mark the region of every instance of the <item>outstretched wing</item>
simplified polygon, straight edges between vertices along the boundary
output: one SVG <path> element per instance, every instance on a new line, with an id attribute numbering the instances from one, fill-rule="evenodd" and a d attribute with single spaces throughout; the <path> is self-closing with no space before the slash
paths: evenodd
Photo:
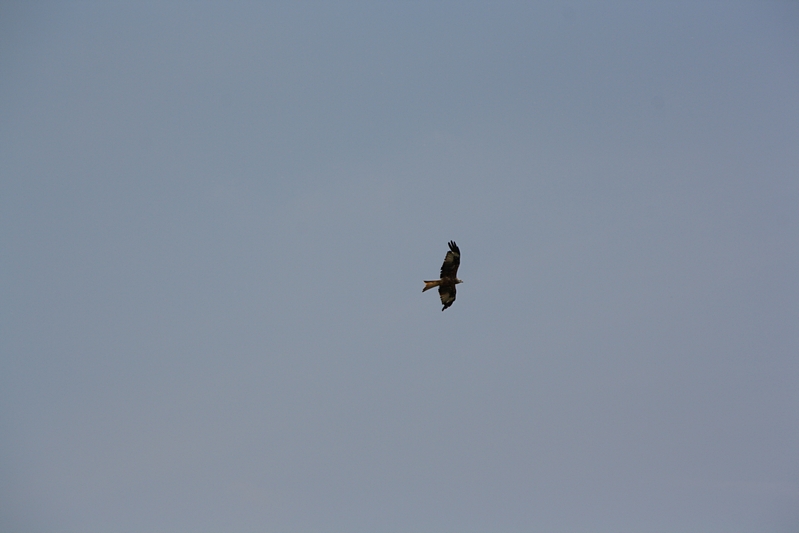
<path id="1" fill-rule="evenodd" d="M 448 244 L 450 249 L 447 253 L 441 268 L 440 276 L 441 280 L 449 278 L 455 279 L 457 276 L 457 272 L 460 262 L 460 251 L 454 241 L 450 241 Z M 453 302 L 454 300 L 454 285 L 453 287 Z M 443 301 L 443 295 L 442 297 L 442 303 Z"/>
<path id="2" fill-rule="evenodd" d="M 456 298 L 456 287 L 453 283 L 452 285 L 443 285 L 439 286 L 439 293 L 441 301 L 443 305 L 442 311 L 451 306 Z"/>

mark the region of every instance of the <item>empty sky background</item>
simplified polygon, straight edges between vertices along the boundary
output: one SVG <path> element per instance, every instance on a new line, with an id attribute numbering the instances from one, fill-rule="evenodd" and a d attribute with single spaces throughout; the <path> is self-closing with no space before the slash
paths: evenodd
<path id="1" fill-rule="evenodd" d="M 795 532 L 799 526 L 799 8 L 796 2 L 555 2 L 551 3 L 443 2 L 208 3 L 192 2 L 4 2 L 0 12 L 0 530 L 35 532 L 766 532 Z M 421 294 L 422 280 L 436 277 L 450 238 L 463 250 L 458 299 L 442 314 L 436 293 Z"/>

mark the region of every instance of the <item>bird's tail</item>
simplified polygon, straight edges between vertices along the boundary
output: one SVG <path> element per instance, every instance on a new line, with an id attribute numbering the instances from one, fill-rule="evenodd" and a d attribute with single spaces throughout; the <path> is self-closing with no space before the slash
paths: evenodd
<path id="1" fill-rule="evenodd" d="M 437 280 L 429 281 L 424 281 L 425 285 L 422 292 L 424 292 L 429 289 L 439 286 L 441 284 L 441 280 Z"/>

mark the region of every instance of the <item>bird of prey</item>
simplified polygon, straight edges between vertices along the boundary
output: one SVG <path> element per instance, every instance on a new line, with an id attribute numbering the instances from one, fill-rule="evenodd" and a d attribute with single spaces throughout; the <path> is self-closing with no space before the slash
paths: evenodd
<path id="1" fill-rule="evenodd" d="M 425 285 L 423 292 L 434 287 L 439 287 L 439 293 L 442 304 L 443 304 L 442 311 L 450 307 L 456 298 L 456 285 L 464 282 L 456 277 L 460 262 L 460 252 L 458 247 L 453 240 L 448 243 L 450 249 L 446 254 L 440 273 L 440 280 L 424 281 Z"/>

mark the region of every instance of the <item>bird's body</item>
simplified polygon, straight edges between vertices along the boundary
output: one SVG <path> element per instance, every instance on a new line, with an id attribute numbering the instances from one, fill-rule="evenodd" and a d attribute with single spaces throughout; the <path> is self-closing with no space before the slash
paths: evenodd
<path id="1" fill-rule="evenodd" d="M 439 294 L 443 305 L 442 311 L 451 306 L 456 298 L 456 285 L 464 282 L 456 277 L 460 262 L 460 251 L 454 241 L 448 242 L 449 250 L 446 255 L 440 271 L 440 279 L 428 281 L 424 281 L 425 285 L 423 292 L 434 287 L 439 287 Z"/>

